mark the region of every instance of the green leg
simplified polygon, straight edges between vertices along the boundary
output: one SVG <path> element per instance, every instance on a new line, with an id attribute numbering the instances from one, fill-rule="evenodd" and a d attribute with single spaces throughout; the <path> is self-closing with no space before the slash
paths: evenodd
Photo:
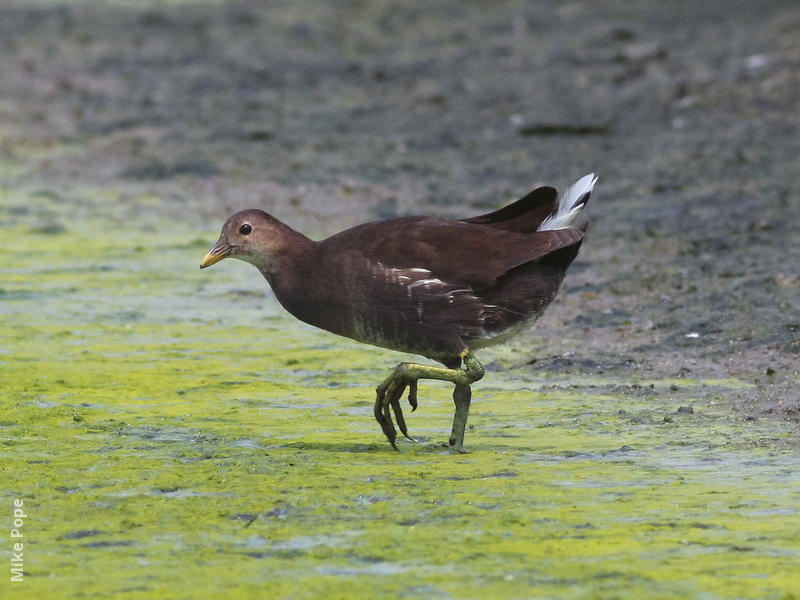
<path id="1" fill-rule="evenodd" d="M 424 365 L 413 363 L 399 363 L 393 371 L 376 389 L 376 399 L 374 407 L 374 414 L 388 440 L 397 451 L 396 440 L 397 434 L 390 411 L 394 412 L 396 422 L 404 436 L 410 439 L 399 402 L 405 389 L 409 388 L 408 400 L 414 411 L 417 405 L 417 380 L 422 379 L 435 379 L 453 382 L 456 386 L 454 393 L 456 409 L 450 443 L 458 452 L 463 452 L 463 438 L 468 414 L 471 395 L 470 384 L 482 378 L 485 371 L 483 365 L 467 351 L 462 354 L 463 368 L 452 368 Z"/>
<path id="2" fill-rule="evenodd" d="M 456 451 L 460 453 L 467 453 L 463 446 L 463 441 L 469 410 L 471 399 L 471 390 L 470 385 L 456 384 L 453 394 L 455 406 L 455 412 L 451 435 L 449 441 L 449 445 Z"/>

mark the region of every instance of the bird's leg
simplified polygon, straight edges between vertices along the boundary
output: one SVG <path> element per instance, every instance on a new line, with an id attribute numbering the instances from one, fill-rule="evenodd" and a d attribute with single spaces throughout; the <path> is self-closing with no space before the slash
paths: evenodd
<path id="1" fill-rule="evenodd" d="M 482 378 L 485 371 L 483 365 L 471 354 L 466 349 L 460 356 L 464 367 L 453 368 L 423 365 L 414 363 L 399 363 L 393 371 L 376 389 L 376 399 L 374 407 L 374 414 L 387 438 L 395 449 L 397 433 L 391 418 L 390 408 L 394 413 L 397 424 L 404 436 L 410 439 L 399 402 L 405 389 L 409 388 L 408 400 L 414 411 L 417 405 L 417 380 L 422 379 L 433 379 L 453 382 L 456 386 L 454 393 L 456 409 L 450 443 L 458 452 L 463 452 L 463 439 L 469 408 L 471 393 L 469 385 Z"/>
<path id="2" fill-rule="evenodd" d="M 456 384 L 453 393 L 453 398 L 455 405 L 455 412 L 449 444 L 451 448 L 460 453 L 466 453 L 463 446 L 463 441 L 469 410 L 471 399 L 471 390 L 470 385 Z"/>

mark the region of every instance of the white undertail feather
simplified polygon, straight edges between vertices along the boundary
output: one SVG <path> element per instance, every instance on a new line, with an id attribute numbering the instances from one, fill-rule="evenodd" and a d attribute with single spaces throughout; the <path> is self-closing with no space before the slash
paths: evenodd
<path id="1" fill-rule="evenodd" d="M 593 172 L 583 177 L 576 182 L 561 196 L 557 210 L 542 221 L 537 230 L 540 231 L 563 229 L 577 226 L 580 219 L 580 215 L 585 205 L 587 199 L 598 179 Z"/>

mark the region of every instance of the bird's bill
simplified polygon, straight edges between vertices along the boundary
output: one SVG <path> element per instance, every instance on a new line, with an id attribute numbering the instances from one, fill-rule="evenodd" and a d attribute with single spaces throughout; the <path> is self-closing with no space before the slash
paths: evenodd
<path id="1" fill-rule="evenodd" d="M 208 267 L 220 261 L 230 255 L 231 247 L 221 241 L 218 241 L 204 257 L 200 265 L 200 269 Z"/>

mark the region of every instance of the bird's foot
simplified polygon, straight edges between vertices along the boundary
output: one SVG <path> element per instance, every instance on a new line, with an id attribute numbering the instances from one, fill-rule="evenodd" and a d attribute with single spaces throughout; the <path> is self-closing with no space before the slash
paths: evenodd
<path id="1" fill-rule="evenodd" d="M 418 407 L 417 396 L 417 378 L 409 375 L 405 367 L 407 363 L 401 363 L 394 370 L 376 389 L 376 398 L 374 406 L 374 414 L 384 433 L 394 449 L 398 450 L 396 443 L 397 433 L 391 416 L 390 409 L 394 412 L 396 423 L 404 437 L 412 441 L 417 441 L 409 436 L 400 402 L 403 392 L 408 388 L 408 401 L 413 411 Z"/>
<path id="2" fill-rule="evenodd" d="M 398 449 L 396 444 L 397 432 L 391 415 L 393 411 L 397 426 L 405 437 L 413 441 L 408 433 L 400 402 L 405 389 L 409 388 L 408 401 L 414 411 L 417 407 L 417 383 L 419 379 L 432 379 L 449 381 L 455 384 L 454 397 L 456 408 L 450 445 L 456 452 L 464 453 L 463 445 L 464 429 L 466 425 L 471 394 L 469 385 L 484 376 L 484 367 L 466 349 L 459 357 L 464 364 L 464 368 L 456 368 L 429 366 L 413 363 L 399 363 L 393 371 L 376 389 L 376 398 L 374 406 L 374 415 L 393 448 Z"/>

